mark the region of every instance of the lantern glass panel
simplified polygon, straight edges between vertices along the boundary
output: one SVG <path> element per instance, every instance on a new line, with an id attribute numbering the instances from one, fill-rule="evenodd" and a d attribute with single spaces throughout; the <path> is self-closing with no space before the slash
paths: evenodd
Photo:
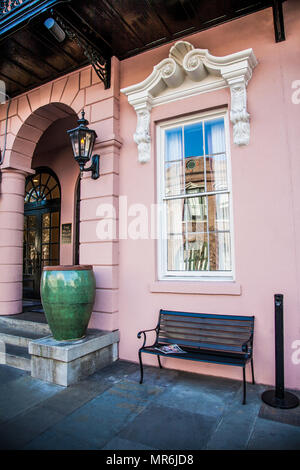
<path id="1" fill-rule="evenodd" d="M 74 156 L 77 157 L 79 156 L 79 147 L 78 142 L 79 144 L 78 134 L 78 130 L 76 130 L 71 133 L 70 134 L 73 151 Z"/>

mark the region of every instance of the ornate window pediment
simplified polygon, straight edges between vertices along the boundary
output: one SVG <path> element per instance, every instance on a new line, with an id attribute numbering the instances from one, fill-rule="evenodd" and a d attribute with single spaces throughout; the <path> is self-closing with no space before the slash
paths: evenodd
<path id="1" fill-rule="evenodd" d="M 154 67 L 152 72 L 144 81 L 121 90 L 128 98 L 129 103 L 133 106 L 137 114 L 137 126 L 134 139 L 138 146 L 139 162 L 146 162 L 150 160 L 151 151 L 150 120 L 152 107 L 169 102 L 226 87 L 230 88 L 231 98 L 230 118 L 233 125 L 233 136 L 235 145 L 248 145 L 250 137 L 250 117 L 247 111 L 247 85 L 252 75 L 252 70 L 258 64 L 252 48 L 222 57 L 212 56 L 207 49 L 198 49 L 188 42 L 184 41 L 178 41 L 170 48 L 169 56 Z"/>

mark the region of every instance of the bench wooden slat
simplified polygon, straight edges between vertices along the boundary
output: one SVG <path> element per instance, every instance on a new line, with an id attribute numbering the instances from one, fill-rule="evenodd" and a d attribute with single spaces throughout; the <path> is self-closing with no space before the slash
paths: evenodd
<path id="1" fill-rule="evenodd" d="M 210 319 L 214 318 L 219 320 L 224 319 L 238 321 L 238 320 L 245 321 L 253 322 L 253 316 L 246 316 L 230 315 L 214 314 L 192 313 L 188 312 L 170 311 L 164 310 L 160 310 L 160 316 L 164 315 L 177 316 L 200 318 L 208 318 Z"/>
<path id="2" fill-rule="evenodd" d="M 186 339 L 197 340 L 197 338 L 206 337 L 210 338 L 215 339 L 215 342 L 221 342 L 229 340 L 236 342 L 243 343 L 247 341 L 250 335 L 243 335 L 235 336 L 231 334 L 229 335 L 224 332 L 223 333 L 217 332 L 217 333 L 209 331 L 209 332 L 203 330 L 201 331 L 195 332 L 187 330 L 183 331 L 174 329 L 166 330 L 160 330 L 159 339 L 165 337 L 169 338 L 173 337 Z"/>
<path id="3" fill-rule="evenodd" d="M 220 339 L 212 336 L 201 335 L 195 336 L 189 335 L 183 336 L 175 333 L 171 336 L 165 335 L 159 337 L 159 343 L 163 343 L 165 341 L 170 341 L 174 342 L 178 344 L 183 344 L 184 341 L 188 341 L 193 343 L 196 348 L 199 344 L 199 348 L 202 342 L 208 342 L 213 345 L 217 344 L 221 347 L 223 345 L 235 345 L 241 348 L 243 343 L 247 340 L 243 341 L 237 339 L 237 340 L 230 338 L 222 338 L 221 342 Z"/>
<path id="4" fill-rule="evenodd" d="M 160 324 L 161 328 L 166 326 L 171 327 L 176 327 L 184 329 L 186 328 L 195 330 L 200 329 L 206 330 L 225 331 L 244 334 L 242 333 L 248 334 L 249 331 L 253 331 L 251 327 L 233 326 L 229 326 L 223 327 L 225 326 L 217 324 L 201 323 L 201 324 L 186 322 L 178 322 L 170 320 L 166 322 L 166 321 L 162 320 Z"/>
<path id="5" fill-rule="evenodd" d="M 180 346 L 187 346 L 196 348 L 213 349 L 218 350 L 216 351 L 233 352 L 237 352 L 242 353 L 242 350 L 241 345 L 237 346 L 231 345 L 233 344 L 226 345 L 228 344 L 220 344 L 201 341 L 196 343 L 193 341 L 184 340 L 180 340 L 175 342 Z M 163 342 L 161 344 L 165 343 L 170 344 L 174 344 L 174 338 L 164 338 Z"/>
<path id="6" fill-rule="evenodd" d="M 166 315 L 161 316 L 161 322 L 172 321 L 187 323 L 198 324 L 208 324 L 224 326 L 224 327 L 229 326 L 234 326 L 246 327 L 251 328 L 252 324 L 251 321 L 245 320 L 246 321 L 238 320 L 228 320 L 212 318 L 205 318 L 187 317 L 176 315 L 177 316 Z"/>

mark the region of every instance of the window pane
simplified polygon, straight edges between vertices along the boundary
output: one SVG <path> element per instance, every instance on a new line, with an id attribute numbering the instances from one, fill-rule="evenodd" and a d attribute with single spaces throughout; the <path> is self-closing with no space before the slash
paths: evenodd
<path id="1" fill-rule="evenodd" d="M 28 232 L 27 233 L 27 237 L 28 237 L 27 239 L 28 243 L 34 244 L 35 242 L 35 236 L 36 232 L 34 231 L 30 231 Z"/>
<path id="2" fill-rule="evenodd" d="M 42 219 L 43 227 L 49 227 L 50 225 L 50 213 L 46 213 L 42 215 Z"/>
<path id="3" fill-rule="evenodd" d="M 47 183 L 50 179 L 50 175 L 47 173 L 42 173 L 41 176 L 41 184 L 46 185 Z"/>
<path id="4" fill-rule="evenodd" d="M 200 234 L 187 234 L 187 240 L 185 252 L 185 271 L 204 271 L 208 269 L 208 252 L 207 233 L 202 233 Z"/>
<path id="5" fill-rule="evenodd" d="M 210 120 L 205 122 L 205 149 L 206 155 L 225 152 L 225 140 L 224 121 L 223 117 L 218 119 Z"/>
<path id="6" fill-rule="evenodd" d="M 36 226 L 36 216 L 28 216 L 28 227 L 33 228 L 37 227 Z"/>
<path id="7" fill-rule="evenodd" d="M 198 123 L 190 125 L 184 127 L 184 140 L 185 154 L 185 158 L 190 157 L 203 156 L 203 127 L 202 123 Z"/>
<path id="8" fill-rule="evenodd" d="M 51 230 L 51 242 L 58 242 L 59 240 L 59 232 L 58 228 L 55 228 Z"/>
<path id="9" fill-rule="evenodd" d="M 179 128 L 166 130 L 165 135 L 165 161 L 167 162 L 171 161 L 182 160 L 183 155 L 182 148 L 182 129 L 181 127 Z"/>
<path id="10" fill-rule="evenodd" d="M 186 222 L 186 232 L 205 232 L 207 229 L 207 198 L 205 195 L 204 197 L 186 198 L 185 203 L 184 209 L 185 209 L 184 219 Z"/>
<path id="11" fill-rule="evenodd" d="M 49 245 L 43 245 L 42 248 L 42 258 L 45 259 L 49 259 Z"/>
<path id="12" fill-rule="evenodd" d="M 206 169 L 207 187 L 207 191 L 214 191 L 225 190 L 228 188 L 227 177 L 227 163 L 225 154 L 220 154 L 222 155 L 218 155 L 206 157 Z"/>
<path id="13" fill-rule="evenodd" d="M 166 164 L 165 171 L 165 192 L 166 196 L 178 195 L 183 193 L 184 184 L 183 171 L 182 162 L 178 162 L 176 163 L 170 163 Z"/>
<path id="14" fill-rule="evenodd" d="M 44 228 L 42 231 L 42 242 L 45 243 L 49 243 L 50 241 L 50 233 L 49 229 Z"/>
<path id="15" fill-rule="evenodd" d="M 208 211 L 209 227 L 209 231 L 226 231 L 230 229 L 230 224 L 229 201 L 229 194 L 218 194 L 216 195 L 208 196 Z"/>
<path id="16" fill-rule="evenodd" d="M 185 271 L 184 256 L 184 242 L 183 235 L 176 235 L 168 237 L 167 245 L 168 259 L 168 271 Z"/>
<path id="17" fill-rule="evenodd" d="M 185 160 L 185 189 L 187 194 L 196 193 L 205 191 L 205 176 L 204 161 L 204 157 L 197 158 L 190 158 Z"/>
<path id="18" fill-rule="evenodd" d="M 59 226 L 59 212 L 53 212 L 51 215 L 51 223 L 52 227 L 56 227 Z"/>
<path id="19" fill-rule="evenodd" d="M 50 253 L 50 257 L 52 260 L 56 259 L 54 260 L 58 259 L 59 255 L 59 246 L 58 244 L 54 244 L 52 245 L 51 246 Z"/>
<path id="20" fill-rule="evenodd" d="M 52 199 L 55 199 L 60 197 L 60 193 L 59 188 L 60 187 L 56 186 L 51 193 L 51 194 Z"/>
<path id="21" fill-rule="evenodd" d="M 184 222 L 184 199 L 178 199 L 176 200 L 171 200 L 167 201 L 167 230 L 168 234 L 181 234 L 185 231 Z"/>
<path id="22" fill-rule="evenodd" d="M 210 267 L 210 271 L 231 271 L 231 257 L 230 232 L 222 232 L 220 233 L 210 233 L 209 235 Z"/>

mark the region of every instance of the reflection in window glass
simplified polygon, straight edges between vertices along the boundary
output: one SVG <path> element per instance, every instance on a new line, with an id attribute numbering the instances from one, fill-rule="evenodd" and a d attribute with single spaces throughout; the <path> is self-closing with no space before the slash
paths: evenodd
<path id="1" fill-rule="evenodd" d="M 206 157 L 206 167 L 207 189 L 208 192 L 212 191 L 216 191 L 223 190 L 227 189 L 227 164 L 226 153 L 217 155 Z"/>
<path id="2" fill-rule="evenodd" d="M 182 194 L 184 189 L 183 162 L 173 162 L 171 163 L 167 163 L 165 167 L 165 190 L 166 196 L 171 196 L 175 195 Z"/>
<path id="3" fill-rule="evenodd" d="M 165 138 L 165 160 L 166 162 L 182 160 L 183 155 L 182 148 L 182 131 L 181 127 L 176 129 L 171 129 L 166 131 Z"/>
<path id="4" fill-rule="evenodd" d="M 225 152 L 226 150 L 225 141 L 224 118 L 219 118 L 211 120 L 205 122 L 205 151 L 206 155 Z"/>
<path id="5" fill-rule="evenodd" d="M 42 217 L 43 227 L 49 227 L 50 225 L 50 213 L 44 213 Z"/>
<path id="6" fill-rule="evenodd" d="M 203 126 L 202 122 L 194 124 L 185 126 L 184 129 L 184 140 L 185 154 L 185 158 L 190 157 L 196 157 L 203 156 Z"/>
<path id="7" fill-rule="evenodd" d="M 198 158 L 190 158 L 185 160 L 185 190 L 187 194 L 202 192 L 205 192 L 205 164 L 204 157 L 200 157 Z"/>

